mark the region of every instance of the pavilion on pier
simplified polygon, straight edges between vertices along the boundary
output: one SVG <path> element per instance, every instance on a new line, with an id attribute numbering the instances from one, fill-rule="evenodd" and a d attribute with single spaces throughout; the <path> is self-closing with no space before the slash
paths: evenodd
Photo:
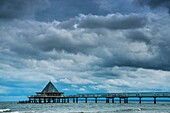
<path id="1" fill-rule="evenodd" d="M 64 97 L 64 92 L 59 92 L 57 88 L 53 85 L 51 81 L 50 81 L 41 92 L 36 92 L 36 95 L 34 95 L 28 96 L 29 100 L 29 103 L 47 103 L 45 102 L 49 103 L 57 101 L 56 99 L 61 99 L 59 98 Z"/>

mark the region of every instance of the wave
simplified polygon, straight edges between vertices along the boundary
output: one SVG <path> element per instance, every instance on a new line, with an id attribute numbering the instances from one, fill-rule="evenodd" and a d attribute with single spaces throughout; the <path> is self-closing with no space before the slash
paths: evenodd
<path id="1" fill-rule="evenodd" d="M 17 111 L 13 112 L 9 109 L 0 109 L 0 113 L 7 113 L 5 112 L 14 113 L 20 113 Z"/>
<path id="2" fill-rule="evenodd" d="M 11 110 L 9 109 L 0 109 L 0 112 L 11 112 Z"/>
<path id="3" fill-rule="evenodd" d="M 114 112 L 120 112 L 120 111 L 124 112 L 129 111 L 141 111 L 143 109 L 139 108 L 130 108 L 126 109 L 117 110 Z"/>
<path id="4" fill-rule="evenodd" d="M 21 113 L 17 111 L 13 112 L 9 112 L 12 113 Z"/>

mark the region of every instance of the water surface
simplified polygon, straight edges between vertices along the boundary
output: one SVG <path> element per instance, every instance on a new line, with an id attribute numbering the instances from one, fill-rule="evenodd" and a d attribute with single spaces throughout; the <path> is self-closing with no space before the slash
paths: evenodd
<path id="1" fill-rule="evenodd" d="M 170 113 L 170 103 L 166 102 L 163 102 L 155 104 L 151 103 L 145 103 L 139 104 L 135 102 L 134 103 L 132 102 L 127 104 L 121 103 L 123 104 L 115 103 L 110 103 L 100 102 L 96 103 L 92 102 L 84 103 L 85 102 L 75 103 L 55 103 L 37 104 L 18 104 L 15 102 L 0 102 L 0 109 L 2 113 L 2 109 L 8 109 L 12 110 L 9 112 L 14 113 Z"/>

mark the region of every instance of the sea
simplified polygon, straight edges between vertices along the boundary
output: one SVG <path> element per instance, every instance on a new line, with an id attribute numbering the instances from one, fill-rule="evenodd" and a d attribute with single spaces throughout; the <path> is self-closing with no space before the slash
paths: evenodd
<path id="1" fill-rule="evenodd" d="M 115 103 L 110 103 L 100 102 L 96 103 L 93 101 L 86 103 L 82 102 L 76 103 L 48 103 L 38 104 L 32 103 L 24 104 L 20 104 L 16 102 L 0 102 L 0 113 L 2 112 L 15 113 L 170 113 L 170 102 L 158 102 L 157 104 L 153 104 L 153 102 L 148 102 L 140 104 L 136 102 L 122 103 L 120 104 L 119 102 Z"/>

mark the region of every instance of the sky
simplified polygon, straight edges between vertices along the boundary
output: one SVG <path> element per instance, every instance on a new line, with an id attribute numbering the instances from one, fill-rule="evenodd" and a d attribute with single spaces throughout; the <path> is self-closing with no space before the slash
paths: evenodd
<path id="1" fill-rule="evenodd" d="M 0 0 L 0 101 L 15 101 L 27 99 L 27 96 L 35 94 L 35 92 L 41 91 L 50 80 L 56 86 L 59 91 L 63 92 L 67 95 L 85 93 L 110 93 L 133 92 L 170 92 L 170 86 L 170 21 L 170 0 Z"/>

